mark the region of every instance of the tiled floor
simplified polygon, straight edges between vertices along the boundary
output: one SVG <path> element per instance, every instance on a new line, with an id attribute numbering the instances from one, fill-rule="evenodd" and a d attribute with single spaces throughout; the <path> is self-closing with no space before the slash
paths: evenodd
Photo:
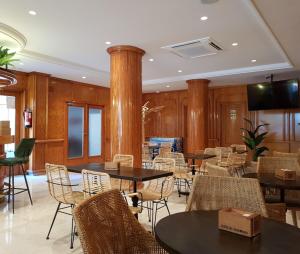
<path id="1" fill-rule="evenodd" d="M 48 194 L 48 189 L 45 176 L 29 176 L 28 179 L 32 192 L 33 200 L 33 205 L 31 207 L 27 192 L 23 193 L 16 196 L 15 205 L 15 212 L 14 216 L 5 203 L 0 204 L 0 254 L 32 254 L 77 253 L 82 253 L 79 240 L 76 236 L 73 250 L 69 250 L 70 240 L 71 217 L 67 215 L 59 214 L 53 228 L 49 240 L 46 240 L 46 235 L 49 229 L 55 210 L 57 206 L 57 202 Z M 170 199 L 169 206 L 171 213 L 184 211 L 185 207 L 185 197 L 178 198 L 178 196 L 175 192 Z M 151 226 L 148 220 L 147 213 L 145 209 L 139 217 L 139 221 L 150 231 Z M 71 174 L 72 183 L 80 183 L 80 175 Z M 165 208 L 159 210 L 158 215 L 158 220 L 168 214 Z M 23 178 L 18 176 L 16 181 L 20 187 L 23 183 Z"/>
<path id="2" fill-rule="evenodd" d="M 67 215 L 59 214 L 53 229 L 49 240 L 45 239 L 51 223 L 57 204 L 55 200 L 49 196 L 46 180 L 45 176 L 29 176 L 28 178 L 32 192 L 34 205 L 31 207 L 27 193 L 23 193 L 16 196 L 16 201 L 15 206 L 16 208 L 14 216 L 5 203 L 0 204 L 0 254 L 30 254 L 77 253 L 82 253 L 78 237 L 75 239 L 74 250 L 69 250 L 70 238 L 70 229 L 71 217 Z M 169 201 L 169 206 L 171 213 L 181 212 L 185 210 L 186 198 L 184 197 L 179 198 L 175 190 Z M 139 221 L 149 230 L 151 225 L 148 222 L 146 210 L 139 217 Z M 72 183 L 80 183 L 80 175 L 71 174 Z M 166 209 L 160 209 L 158 215 L 158 220 L 167 215 Z M 21 185 L 23 184 L 23 178 L 18 176 L 16 182 Z M 292 221 L 288 212 L 287 217 L 288 222 Z"/>

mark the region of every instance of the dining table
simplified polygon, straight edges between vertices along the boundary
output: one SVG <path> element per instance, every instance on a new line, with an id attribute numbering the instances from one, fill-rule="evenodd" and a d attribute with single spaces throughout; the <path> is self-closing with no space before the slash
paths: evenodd
<path id="1" fill-rule="evenodd" d="M 260 183 L 261 187 L 268 188 L 274 188 L 279 190 L 280 192 L 280 201 L 281 203 L 285 203 L 285 191 L 288 190 L 300 190 L 300 178 L 298 175 L 295 180 L 284 180 L 280 179 L 275 176 L 275 173 L 247 173 L 243 175 L 243 177 L 248 178 L 253 178 L 258 179 L 259 183 Z"/>
<path id="2" fill-rule="evenodd" d="M 265 218 L 261 218 L 261 233 L 251 238 L 241 235 L 218 229 L 218 211 L 193 211 L 191 212 L 183 212 L 174 214 L 166 217 L 159 221 L 155 228 L 155 237 L 158 242 L 168 253 L 175 254 L 198 254 L 200 253 L 215 254 L 300 254 L 300 246 L 299 242 L 300 236 L 300 229 L 290 225 Z"/>
<path id="3" fill-rule="evenodd" d="M 216 155 L 207 154 L 201 153 L 184 153 L 184 157 L 186 160 L 191 159 L 192 161 L 192 175 L 195 175 L 196 172 L 195 167 L 195 161 L 198 160 L 204 160 L 216 157 Z"/>
<path id="4" fill-rule="evenodd" d="M 133 192 L 136 193 L 137 191 L 137 186 L 139 182 L 143 182 L 164 177 L 172 176 L 173 172 L 159 170 L 153 169 L 148 169 L 136 167 L 122 167 L 122 166 L 118 169 L 105 169 L 105 163 L 88 163 L 72 166 L 67 166 L 68 172 L 79 173 L 84 169 L 93 171 L 106 173 L 112 178 L 127 180 L 133 181 Z M 133 207 L 138 207 L 138 198 L 136 195 L 132 197 L 132 203 Z"/>

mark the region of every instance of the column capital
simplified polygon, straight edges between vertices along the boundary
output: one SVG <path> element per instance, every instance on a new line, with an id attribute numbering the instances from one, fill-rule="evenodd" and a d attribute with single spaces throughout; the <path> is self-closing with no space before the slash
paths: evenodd
<path id="1" fill-rule="evenodd" d="M 116 52 L 129 51 L 141 54 L 142 55 L 146 54 L 145 53 L 145 51 L 137 47 L 128 45 L 117 45 L 115 46 L 109 47 L 107 50 L 108 53 L 111 54 L 115 53 Z"/>

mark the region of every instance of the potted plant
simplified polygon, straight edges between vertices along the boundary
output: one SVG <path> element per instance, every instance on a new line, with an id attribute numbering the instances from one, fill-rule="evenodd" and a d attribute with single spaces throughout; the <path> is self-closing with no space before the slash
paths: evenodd
<path id="1" fill-rule="evenodd" d="M 253 161 L 257 161 L 258 157 L 265 151 L 266 151 L 270 150 L 265 146 L 260 146 L 263 141 L 268 133 L 267 131 L 263 132 L 260 132 L 260 129 L 270 125 L 266 123 L 255 126 L 252 121 L 246 118 L 244 118 L 244 119 L 246 123 L 246 128 L 241 128 L 244 132 L 243 136 L 242 136 L 244 144 L 252 151 L 252 159 Z"/>
<path id="2" fill-rule="evenodd" d="M 0 46 L 0 68 L 2 68 L 6 70 L 8 69 L 8 66 L 13 66 L 12 62 L 18 61 L 18 59 L 14 59 L 16 52 L 9 53 L 9 49 L 4 47 L 5 46 Z"/>

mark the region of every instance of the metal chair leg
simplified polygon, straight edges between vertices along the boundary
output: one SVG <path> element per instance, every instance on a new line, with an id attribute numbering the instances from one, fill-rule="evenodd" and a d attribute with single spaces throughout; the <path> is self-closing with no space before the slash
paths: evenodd
<path id="1" fill-rule="evenodd" d="M 14 207 L 15 199 L 14 195 L 15 197 L 14 189 L 15 191 L 14 180 L 14 166 L 11 167 L 12 175 L 11 173 L 12 179 L 12 189 L 11 187 L 12 191 L 12 201 L 13 213 L 14 215 Z"/>
<path id="2" fill-rule="evenodd" d="M 9 166 L 8 170 L 9 168 L 9 181 L 8 186 L 9 184 L 8 189 L 8 203 L 10 203 L 11 189 L 11 166 Z"/>
<path id="3" fill-rule="evenodd" d="M 54 223 L 58 212 L 60 208 L 61 204 L 60 201 L 58 205 L 53 219 L 48 233 L 46 238 L 48 241 L 52 228 Z"/>
<path id="4" fill-rule="evenodd" d="M 32 206 L 33 204 L 32 199 L 28 184 L 25 170 L 24 169 L 23 164 L 20 165 L 20 166 L 23 173 L 24 178 L 26 185 L 27 190 L 30 200 Z"/>
<path id="5" fill-rule="evenodd" d="M 164 202 L 167 209 L 169 215 L 171 215 L 170 212 L 169 208 L 167 204 L 167 202 L 164 198 Z"/>
<path id="6" fill-rule="evenodd" d="M 151 213 L 150 208 L 151 210 L 151 204 L 149 208 L 149 201 L 147 201 L 147 207 L 148 217 L 148 221 L 151 222 Z"/>
<path id="7" fill-rule="evenodd" d="M 73 249 L 74 240 L 75 234 L 75 232 L 74 219 L 72 215 L 71 231 L 71 240 L 70 249 Z"/>
<path id="8" fill-rule="evenodd" d="M 154 228 L 156 224 L 157 216 L 157 212 L 158 208 L 157 210 L 158 205 L 159 204 L 155 202 L 155 211 L 154 224 L 153 231 L 154 233 Z M 153 206 L 153 208 L 154 208 L 154 207 Z M 154 210 L 153 211 L 154 213 Z"/>

